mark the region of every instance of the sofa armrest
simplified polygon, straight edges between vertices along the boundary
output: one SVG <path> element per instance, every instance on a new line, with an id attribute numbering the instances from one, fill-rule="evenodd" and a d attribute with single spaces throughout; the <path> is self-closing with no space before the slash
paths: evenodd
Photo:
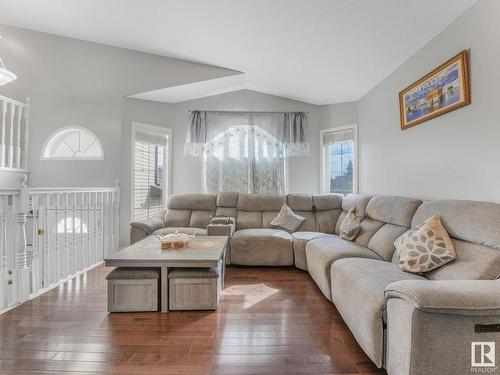
<path id="1" fill-rule="evenodd" d="M 391 284 L 386 287 L 385 294 L 386 299 L 397 298 L 403 299 L 413 306 L 417 309 L 422 311 L 448 314 L 467 315 L 500 315 L 500 280 L 455 280 L 451 281 L 411 280 L 403 280 Z"/>
<path id="2" fill-rule="evenodd" d="M 209 224 L 219 224 L 228 225 L 233 224 L 235 223 L 235 219 L 234 217 L 226 216 L 213 216 L 211 219 Z"/>
<path id="3" fill-rule="evenodd" d="M 207 236 L 226 236 L 231 237 L 235 231 L 235 219 L 232 217 L 213 217 L 211 221 L 207 227 Z M 226 254 L 226 265 L 231 265 L 231 253 L 230 242 L 228 242 Z"/>
<path id="4" fill-rule="evenodd" d="M 146 237 L 155 231 L 164 227 L 164 213 L 163 213 L 144 221 L 137 221 L 130 224 L 131 228 L 130 233 L 130 240 L 131 244 L 132 244 Z"/>
<path id="5" fill-rule="evenodd" d="M 213 217 L 207 227 L 207 235 L 212 236 L 227 236 L 231 237 L 235 230 L 235 219 L 232 217 L 222 217 Z"/>

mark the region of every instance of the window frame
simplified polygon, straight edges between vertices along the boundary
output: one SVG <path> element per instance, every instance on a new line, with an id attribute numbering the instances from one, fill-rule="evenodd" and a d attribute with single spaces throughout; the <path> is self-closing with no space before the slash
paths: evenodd
<path id="1" fill-rule="evenodd" d="M 359 166 L 358 162 L 359 158 L 359 141 L 358 124 L 350 124 L 344 126 L 334 127 L 320 130 L 319 156 L 320 160 L 320 193 L 330 193 L 329 182 L 329 163 L 327 162 L 328 152 L 327 153 L 328 148 L 323 145 L 323 138 L 325 134 L 338 131 L 353 130 L 354 134 L 353 145 L 353 193 L 359 193 Z"/>
<path id="2" fill-rule="evenodd" d="M 159 134 L 167 137 L 166 144 L 167 149 L 165 155 L 164 175 L 165 187 L 163 190 L 163 205 L 162 209 L 165 209 L 167 201 L 171 191 L 172 181 L 172 129 L 170 128 L 153 125 L 132 121 L 131 124 L 131 131 L 130 146 L 131 150 L 130 165 L 130 208 L 129 215 L 132 222 L 134 219 L 134 193 L 135 171 L 135 146 L 136 134 L 139 130 L 145 133 Z"/>
<path id="3" fill-rule="evenodd" d="M 57 129 L 50 134 L 45 141 L 42 150 L 40 158 L 41 161 L 102 161 L 105 159 L 105 155 L 104 148 L 100 139 L 96 134 L 87 128 L 80 126 L 66 126 Z M 65 132 L 70 130 L 77 130 L 88 133 L 93 137 L 101 152 L 101 156 L 81 156 L 65 157 L 49 156 L 45 156 L 47 148 L 53 143 L 54 138 L 58 136 L 60 133 Z"/>

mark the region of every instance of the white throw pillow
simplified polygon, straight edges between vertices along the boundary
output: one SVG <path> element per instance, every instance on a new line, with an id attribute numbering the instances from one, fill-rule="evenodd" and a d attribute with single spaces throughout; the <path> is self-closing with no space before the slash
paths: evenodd
<path id="1" fill-rule="evenodd" d="M 285 230 L 291 232 L 293 232 L 297 230 L 305 219 L 305 218 L 301 216 L 296 214 L 284 203 L 282 206 L 280 211 L 276 218 L 270 223 L 271 225 Z"/>
<path id="2" fill-rule="evenodd" d="M 401 235 L 395 242 L 396 250 L 399 255 L 399 265 L 402 270 L 412 273 L 424 273 L 438 268 L 456 259 L 456 255 L 453 244 L 438 215 L 434 215 L 423 223 Z"/>
<path id="3" fill-rule="evenodd" d="M 356 215 L 356 209 L 352 208 L 347 214 L 341 224 L 340 229 L 339 237 L 345 240 L 352 241 L 356 238 L 359 233 L 360 229 L 361 217 Z"/>

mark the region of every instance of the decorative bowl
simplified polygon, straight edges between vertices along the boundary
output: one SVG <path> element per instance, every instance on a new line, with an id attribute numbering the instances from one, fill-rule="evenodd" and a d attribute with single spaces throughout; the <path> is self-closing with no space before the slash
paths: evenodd
<path id="1" fill-rule="evenodd" d="M 195 236 L 183 233 L 179 233 L 177 232 L 165 235 L 158 235 L 156 236 L 160 243 L 162 249 L 175 249 L 188 248 L 190 241 Z"/>

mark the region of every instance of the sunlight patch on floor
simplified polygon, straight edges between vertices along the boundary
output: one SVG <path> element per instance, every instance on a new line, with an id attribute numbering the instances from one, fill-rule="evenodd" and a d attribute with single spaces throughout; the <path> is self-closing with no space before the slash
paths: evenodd
<path id="1" fill-rule="evenodd" d="M 242 285 L 234 285 L 223 290 L 222 295 L 226 297 L 239 297 L 243 298 L 243 308 L 248 308 L 256 304 L 257 304 L 275 294 L 279 292 L 279 290 L 270 287 L 262 283 L 258 284 Z"/>

